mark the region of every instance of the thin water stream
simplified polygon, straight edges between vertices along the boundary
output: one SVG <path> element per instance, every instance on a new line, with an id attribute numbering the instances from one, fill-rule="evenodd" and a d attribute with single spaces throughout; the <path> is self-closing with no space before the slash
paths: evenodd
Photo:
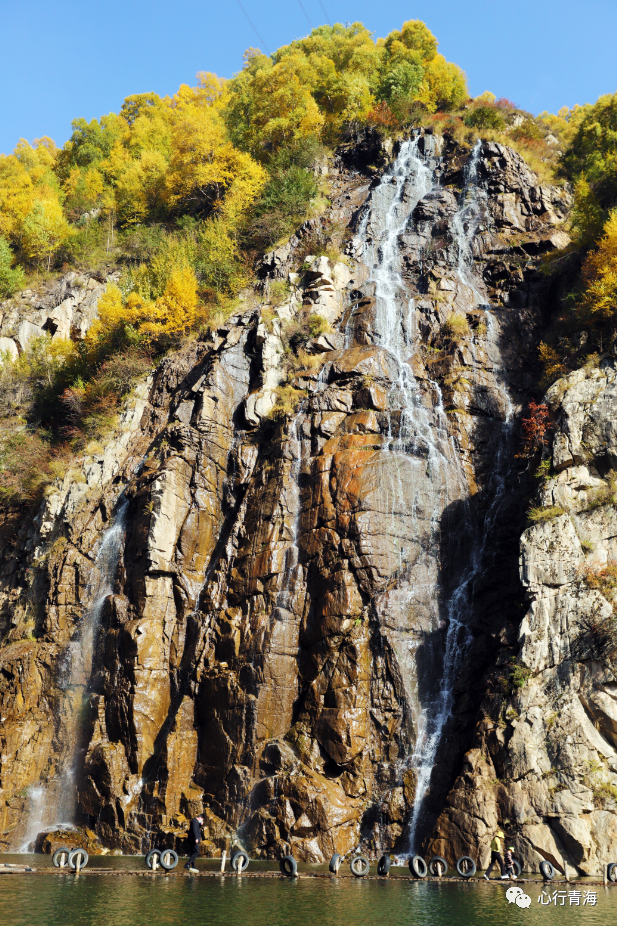
<path id="1" fill-rule="evenodd" d="M 93 677 L 98 667 L 97 653 L 102 612 L 107 598 L 113 593 L 124 538 L 129 502 L 122 495 L 117 504 L 111 525 L 103 534 L 95 559 L 93 578 L 87 589 L 87 599 L 90 603 L 63 657 L 58 682 L 65 695 L 65 705 L 57 734 L 64 756 L 63 766 L 58 776 L 46 783 L 42 783 L 30 789 L 25 832 L 20 851 L 29 852 L 38 833 L 46 829 L 72 829 L 76 821 L 77 773 L 83 762 L 82 727 L 85 707 L 92 687 Z"/>

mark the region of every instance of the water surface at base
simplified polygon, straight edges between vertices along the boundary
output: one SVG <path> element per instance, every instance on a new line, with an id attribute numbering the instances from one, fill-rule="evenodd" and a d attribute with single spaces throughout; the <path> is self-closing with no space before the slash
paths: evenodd
<path id="1" fill-rule="evenodd" d="M 508 885 L 414 882 L 392 879 L 382 881 L 335 879 L 262 880 L 249 878 L 147 877 L 108 875 L 14 874 L 0 876 L 0 921 L 3 926 L 121 926 L 181 926 L 203 924 L 210 926 L 399 926 L 493 926 L 497 924 L 540 926 L 583 922 L 587 926 L 610 926 L 617 923 L 617 888 L 572 884 L 568 889 L 581 891 L 581 902 L 586 890 L 598 892 L 596 906 L 570 906 L 566 895 L 565 906 L 541 906 L 538 902 L 542 884 L 521 885 L 531 898 L 530 908 L 521 909 L 507 902 L 505 895 Z M 106 859 L 95 860 L 115 868 L 142 868 L 144 859 Z M 562 889 L 564 885 L 554 885 L 549 893 Z M 34 863 L 41 868 L 39 855 Z"/>

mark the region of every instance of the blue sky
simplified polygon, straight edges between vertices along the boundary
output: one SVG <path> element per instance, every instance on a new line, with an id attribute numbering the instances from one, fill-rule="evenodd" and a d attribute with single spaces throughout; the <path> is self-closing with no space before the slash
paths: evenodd
<path id="1" fill-rule="evenodd" d="M 29 140 L 48 134 L 60 145 L 71 135 L 71 120 L 78 117 L 92 118 L 119 109 L 125 96 L 140 92 L 174 93 L 181 83 L 193 83 L 197 71 L 206 69 L 228 77 L 241 68 L 243 51 L 250 46 L 262 46 L 235 0 L 106 0 L 105 4 L 78 0 L 14 0 L 5 0 L 0 31 L 0 152 L 8 153 L 22 136 Z M 557 111 L 561 106 L 594 101 L 601 94 L 617 90 L 615 39 L 617 32 L 617 2 L 613 0 L 475 0 L 471 3 L 451 0 L 407 2 L 391 0 L 241 0 L 269 52 L 303 34 L 326 21 L 324 7 L 331 22 L 360 21 L 381 37 L 408 19 L 423 19 L 439 40 L 440 51 L 467 71 L 472 96 L 488 89 L 535 113 L 544 110 Z"/>

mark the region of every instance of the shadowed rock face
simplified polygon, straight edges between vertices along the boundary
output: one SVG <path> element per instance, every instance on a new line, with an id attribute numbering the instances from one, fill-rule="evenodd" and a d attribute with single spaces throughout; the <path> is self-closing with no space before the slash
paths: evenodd
<path id="1" fill-rule="evenodd" d="M 155 843 L 181 844 L 188 816 L 205 809 L 206 852 L 217 853 L 237 835 L 256 855 L 275 857 L 288 845 L 298 858 L 317 862 L 358 845 L 404 852 L 428 839 L 469 749 L 489 674 L 521 609 L 517 562 L 524 484 L 515 471 L 510 420 L 530 395 L 547 284 L 536 268 L 537 255 L 563 244 L 567 195 L 541 185 L 515 152 L 488 142 L 471 151 L 426 136 L 404 146 L 385 173 L 370 182 L 353 170 L 353 151 L 333 165 L 331 221 L 348 228 L 346 261 L 307 260 L 303 277 L 295 253 L 315 230 L 315 219 L 262 263 L 263 301 L 163 361 L 127 408 L 120 430 L 99 457 L 85 459 L 81 481 L 67 477 L 32 523 L 24 525 L 0 562 L 3 631 L 8 643 L 0 652 L 1 761 L 0 824 L 5 844 L 22 845 L 38 816 L 41 830 L 59 821 L 61 784 L 71 769 L 78 796 L 76 814 L 108 845 L 136 851 Z M 117 513 L 120 496 L 128 502 L 122 551 L 110 592 L 102 597 L 90 677 L 62 679 L 68 645 L 79 646 L 93 606 L 98 550 Z M 304 311 L 328 318 L 336 329 L 307 343 L 317 368 L 284 373 L 282 327 Z M 286 374 L 301 391 L 297 409 L 282 417 L 268 416 Z M 290 299 L 276 308 L 268 303 L 269 283 L 276 277 L 290 278 Z M 27 606 L 36 616 L 35 640 L 22 640 Z"/>
<path id="2" fill-rule="evenodd" d="M 431 839 L 430 852 L 448 851 L 450 858 L 470 849 L 486 864 L 489 856 L 487 837 L 500 821 L 507 821 L 506 832 L 526 868 L 536 871 L 544 858 L 563 871 L 565 862 L 583 874 L 597 874 L 617 850 L 617 682 L 614 647 L 614 589 L 617 554 L 617 520 L 615 516 L 613 462 L 616 450 L 614 427 L 615 361 L 606 356 L 597 369 L 582 369 L 556 382 L 545 396 L 553 417 L 552 476 L 546 478 L 540 491 L 540 508 L 548 515 L 524 531 L 520 543 L 520 579 L 526 593 L 526 612 L 508 647 L 496 655 L 496 667 L 489 676 L 473 740 Z"/>

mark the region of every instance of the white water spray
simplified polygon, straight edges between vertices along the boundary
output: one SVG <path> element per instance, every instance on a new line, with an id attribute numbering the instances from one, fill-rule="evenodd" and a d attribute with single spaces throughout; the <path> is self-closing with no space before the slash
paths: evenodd
<path id="1" fill-rule="evenodd" d="M 83 756 L 79 749 L 83 710 L 96 668 L 96 654 L 101 618 L 105 601 L 113 592 L 125 532 L 129 501 L 121 496 L 112 524 L 103 535 L 95 560 L 95 579 L 88 585 L 87 595 L 91 602 L 80 623 L 77 631 L 66 650 L 59 674 L 59 686 L 65 693 L 68 705 L 68 715 L 63 718 L 58 735 L 64 747 L 66 757 L 64 768 L 59 777 L 46 784 L 39 784 L 29 789 L 26 830 L 20 852 L 31 852 L 38 833 L 44 830 L 65 830 L 74 828 L 76 816 L 76 775 Z"/>

